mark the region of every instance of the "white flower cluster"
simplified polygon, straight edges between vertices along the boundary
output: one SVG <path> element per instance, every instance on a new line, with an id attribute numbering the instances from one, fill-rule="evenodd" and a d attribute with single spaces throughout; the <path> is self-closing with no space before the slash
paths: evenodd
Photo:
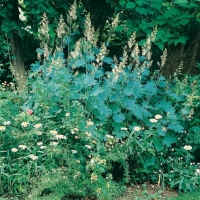
<path id="1" fill-rule="evenodd" d="M 3 126 L 4 124 L 6 126 L 11 124 L 11 122 L 10 121 L 7 121 L 3 122 Z"/>
<path id="2" fill-rule="evenodd" d="M 58 135 L 55 135 L 55 139 L 67 139 L 66 136 L 60 134 L 56 134 Z"/>
<path id="3" fill-rule="evenodd" d="M 38 129 L 41 128 L 42 128 L 42 124 L 40 123 L 36 124 L 35 123 L 34 128 Z"/>
<path id="4" fill-rule="evenodd" d="M 28 156 L 30 157 L 28 158 L 31 158 L 33 160 L 37 160 L 38 158 L 39 157 L 32 154 Z"/>
<path id="5" fill-rule="evenodd" d="M 90 119 L 86 121 L 87 126 L 93 126 L 94 124 L 95 123 L 90 120 L 92 119 Z"/>
<path id="6" fill-rule="evenodd" d="M 162 115 L 157 114 L 156 116 L 155 114 L 155 118 L 151 119 L 150 118 L 150 122 L 155 123 L 159 120 L 162 119 Z"/>
<path id="7" fill-rule="evenodd" d="M 141 130 L 142 129 L 138 126 L 137 126 L 133 128 L 135 132 L 136 131 L 137 132 Z"/>
<path id="8" fill-rule="evenodd" d="M 6 127 L 4 126 L 0 126 L 0 131 L 5 131 L 6 129 Z"/>
<path id="9" fill-rule="evenodd" d="M 17 147 L 23 150 L 24 150 L 28 147 L 25 145 L 20 145 Z"/>
<path id="10" fill-rule="evenodd" d="M 189 145 L 185 145 L 183 148 L 187 151 L 192 150 L 192 146 Z"/>

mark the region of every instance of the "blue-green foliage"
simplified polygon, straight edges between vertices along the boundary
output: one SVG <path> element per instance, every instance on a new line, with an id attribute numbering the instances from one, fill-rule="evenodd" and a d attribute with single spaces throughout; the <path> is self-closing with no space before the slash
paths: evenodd
<path id="1" fill-rule="evenodd" d="M 200 139 L 199 114 L 199 76 L 185 77 L 181 81 L 176 77 L 169 81 L 158 71 L 153 72 L 149 69 L 150 59 L 140 56 L 138 51 L 132 58 L 129 53 L 135 50 L 126 48 L 123 56 L 118 59 L 109 57 L 105 50 L 105 46 L 98 48 L 94 42 L 82 38 L 69 53 L 66 60 L 63 52 L 56 51 L 54 55 L 44 58 L 43 62 L 36 62 L 32 67 L 26 90 L 19 94 L 1 88 L 3 92 L 0 97 L 1 104 L 5 109 L 0 109 L 1 133 L 1 155 L 2 171 L 1 175 L 2 193 L 19 194 L 30 188 L 29 184 L 33 183 L 32 194 L 36 200 L 39 195 L 52 190 L 52 195 L 58 193 L 60 198 L 74 196 L 106 198 L 113 200 L 116 192 L 120 186 L 115 184 L 112 179 L 115 162 L 124 168 L 121 180 L 125 183 L 132 181 L 138 183 L 149 181 L 157 182 L 159 177 L 162 177 L 162 182 L 173 187 L 178 187 L 183 191 L 191 190 L 199 184 L 199 174 L 194 172 L 200 168 L 196 162 L 192 167 L 184 168 L 194 162 L 195 157 L 194 152 L 198 147 Z M 43 183 L 41 189 L 35 179 L 36 176 Z M 36 50 L 43 57 L 43 50 Z M 26 145 L 26 149 L 21 149 L 19 145 Z M 57 184 L 51 181 L 51 174 Z M 41 141 L 45 148 L 40 148 Z M 111 70 L 105 70 L 108 65 Z M 52 141 L 57 143 L 52 146 Z M 70 45 L 70 39 L 66 43 Z M 38 193 L 33 192 L 37 189 Z"/>
<path id="2" fill-rule="evenodd" d="M 119 146 L 124 144 L 127 154 L 124 161 L 119 157 L 116 161 L 123 163 L 128 159 L 130 162 L 130 168 L 129 172 L 137 181 L 150 180 L 156 180 L 156 174 L 160 169 L 167 177 L 172 169 L 169 164 L 168 160 L 169 156 L 175 158 L 184 157 L 186 163 L 190 163 L 193 158 L 189 152 L 182 149 L 186 145 L 192 145 L 194 149 L 198 146 L 193 137 L 196 133 L 195 139 L 199 138 L 199 120 L 195 121 L 196 128 L 191 126 L 191 117 L 193 117 L 191 113 L 194 108 L 194 104 L 187 103 L 190 95 L 193 96 L 200 93 L 198 91 L 188 89 L 190 86 L 184 86 L 184 80 L 186 85 L 191 81 L 186 78 L 182 81 L 175 79 L 176 83 L 168 80 L 157 72 L 153 76 L 147 65 L 143 65 L 143 60 L 140 59 L 141 65 L 136 69 L 127 65 L 119 73 L 115 73 L 114 70 L 118 64 L 113 59 L 106 56 L 102 59 L 102 65 L 97 67 L 96 58 L 100 49 L 86 45 L 90 42 L 83 40 L 82 50 L 76 58 L 69 58 L 67 62 L 67 67 L 61 66 L 53 68 L 50 75 L 48 70 L 51 63 L 51 59 L 45 62 L 45 64 L 40 66 L 42 73 L 40 80 L 42 85 L 39 88 L 48 93 L 52 94 L 48 100 L 49 105 L 51 105 L 50 114 L 58 115 L 60 109 L 59 104 L 62 98 L 67 98 L 70 104 L 77 100 L 83 107 L 85 119 L 92 119 L 95 123 L 97 130 L 91 129 L 92 133 L 98 138 L 103 145 L 106 141 L 104 137 L 108 134 L 117 139 L 118 143 L 110 152 L 120 151 Z M 38 102 L 37 91 L 31 92 L 31 102 Z M 103 64 L 110 64 L 113 71 L 104 71 Z M 153 124 L 149 119 L 155 119 L 156 114 L 163 117 Z M 191 188 L 178 184 L 184 190 L 190 190 Z M 63 53 L 54 59 L 59 59 L 63 60 Z M 137 126 L 141 128 L 138 132 L 133 129 Z M 189 132 L 190 136 L 185 136 L 185 132 Z M 31 70 L 35 71 L 35 64 Z M 97 128 L 101 123 L 101 129 Z M 173 182 L 172 186 L 178 185 Z M 122 130 L 124 126 L 127 130 Z M 37 107 L 31 107 L 35 110 Z M 65 83 L 66 87 L 62 87 Z M 51 111 L 55 108 L 55 112 Z"/>

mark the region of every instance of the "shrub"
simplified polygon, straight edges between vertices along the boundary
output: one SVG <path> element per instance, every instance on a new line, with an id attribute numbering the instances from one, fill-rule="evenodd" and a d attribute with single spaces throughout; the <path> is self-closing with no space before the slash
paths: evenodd
<path id="1" fill-rule="evenodd" d="M 105 43 L 99 48 L 96 43 L 95 34 L 88 15 L 86 19 L 84 37 L 77 41 L 65 61 L 62 45 L 57 49 L 54 55 L 49 55 L 47 45 L 43 50 L 38 48 L 39 57 L 44 60 L 33 64 L 26 90 L 18 94 L 14 91 L 2 91 L 1 101 L 4 108 L 0 110 L 1 122 L 1 186 L 1 194 L 21 194 L 28 190 L 30 195 L 28 198 L 35 199 L 53 197 L 57 199 L 75 197 L 91 197 L 103 199 L 113 199 L 123 191 L 122 183 L 151 181 L 178 187 L 183 191 L 191 190 L 199 184 L 198 165 L 194 164 L 190 165 L 194 158 L 193 151 L 198 147 L 199 131 L 199 120 L 192 115 L 197 112 L 199 91 L 196 85 L 199 85 L 198 77 L 184 78 L 181 82 L 176 76 L 169 82 L 159 71 L 151 72 L 149 69 L 152 63 L 151 56 L 151 42 L 156 38 L 156 30 L 153 31 L 140 51 L 136 41 L 136 36 L 134 32 L 125 49 L 121 58 L 110 58 Z M 162 69 L 166 60 L 167 53 L 165 49 L 158 65 Z M 70 46 L 70 35 L 63 35 L 59 38 Z M 115 166 L 123 172 L 120 178 L 115 176 Z M 195 79 L 195 86 L 191 88 L 189 83 Z M 105 72 L 104 67 L 110 66 L 111 70 Z M 119 183 L 113 181 L 114 177 Z"/>

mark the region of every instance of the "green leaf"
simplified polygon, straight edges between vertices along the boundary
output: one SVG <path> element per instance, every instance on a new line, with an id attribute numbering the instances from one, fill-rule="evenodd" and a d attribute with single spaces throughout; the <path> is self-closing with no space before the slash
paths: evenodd
<path id="1" fill-rule="evenodd" d="M 49 33 L 50 37 L 53 37 L 57 34 L 52 30 L 50 30 Z"/>
<path id="2" fill-rule="evenodd" d="M 181 133 L 183 133 L 184 129 L 180 124 L 169 124 L 168 129 L 173 130 L 176 132 Z"/>
<path id="3" fill-rule="evenodd" d="M 183 44 L 187 44 L 186 43 L 187 38 L 183 36 L 180 36 L 179 38 L 179 42 Z"/>
<path id="4" fill-rule="evenodd" d="M 116 32 L 120 32 L 120 31 L 124 30 L 124 26 L 117 26 L 115 29 Z"/>
<path id="5" fill-rule="evenodd" d="M 98 106 L 98 110 L 100 113 L 101 114 L 107 117 L 111 115 L 112 111 L 109 107 L 104 104 L 102 104 Z"/>
<path id="6" fill-rule="evenodd" d="M 49 110 L 50 114 L 54 114 L 59 112 L 60 110 L 60 108 L 56 106 L 54 107 Z"/>
<path id="7" fill-rule="evenodd" d="M 198 18 L 196 18 L 196 20 L 199 24 L 200 23 L 200 19 Z"/>
<path id="8" fill-rule="evenodd" d="M 158 135 L 163 136 L 165 136 L 166 132 L 162 131 L 162 127 L 160 125 L 157 129 L 157 131 Z"/>
<path id="9" fill-rule="evenodd" d="M 143 30 L 145 30 L 149 27 L 145 24 L 139 24 L 139 27 Z"/>
<path id="10" fill-rule="evenodd" d="M 143 15 L 147 15 L 147 13 L 146 9 L 145 9 L 141 7 L 136 7 L 136 10 L 139 14 Z"/>
<path id="11" fill-rule="evenodd" d="M 136 5 L 142 6 L 146 4 L 147 2 L 147 0 L 136 0 L 134 1 L 138 4 Z"/>
<path id="12" fill-rule="evenodd" d="M 90 96 L 96 96 L 104 91 L 103 90 L 101 87 L 97 86 L 91 91 Z"/>
<path id="13" fill-rule="evenodd" d="M 163 145 L 167 145 L 165 146 L 170 147 L 172 144 L 177 142 L 177 136 L 172 134 L 167 133 L 164 138 L 162 142 L 163 142 Z"/>
<path id="14" fill-rule="evenodd" d="M 156 9 L 159 10 L 160 10 L 160 9 L 162 5 L 161 3 L 153 3 L 152 2 L 151 7 Z"/>
<path id="15" fill-rule="evenodd" d="M 85 63 L 85 60 L 83 59 L 76 61 L 75 64 L 76 67 L 84 67 Z"/>
<path id="16" fill-rule="evenodd" d="M 121 6 L 124 6 L 126 2 L 125 0 L 120 0 L 119 3 Z"/>
<path id="17" fill-rule="evenodd" d="M 173 39 L 173 43 L 175 44 L 175 46 L 179 43 L 179 39 L 175 39 L 174 41 Z"/>
<path id="18" fill-rule="evenodd" d="M 104 57 L 103 62 L 107 63 L 108 64 L 112 64 L 113 63 L 113 59 L 109 57 Z"/>
<path id="19" fill-rule="evenodd" d="M 163 147 L 162 143 L 160 139 L 155 139 L 154 138 L 153 143 L 157 151 L 161 151 L 163 148 Z"/>
<path id="20" fill-rule="evenodd" d="M 135 8 L 136 4 L 132 2 L 128 2 L 126 5 L 127 10 L 128 9 L 132 9 Z"/>
<path id="21" fill-rule="evenodd" d="M 136 101 L 133 99 L 129 99 L 125 98 L 124 101 L 124 107 L 129 110 L 132 110 L 135 105 L 136 105 Z"/>
<path id="22" fill-rule="evenodd" d="M 123 90 L 123 91 L 126 96 L 130 96 L 134 94 L 134 92 L 132 88 L 128 86 Z"/>
<path id="23" fill-rule="evenodd" d="M 143 165 L 146 170 L 149 166 L 155 166 L 155 164 L 156 158 L 154 157 L 152 157 L 150 158 L 146 160 L 145 159 L 144 165 Z"/>
<path id="24" fill-rule="evenodd" d="M 190 113 L 190 109 L 186 107 L 181 109 L 181 113 L 184 115 L 188 115 Z"/>
<path id="25" fill-rule="evenodd" d="M 190 19 L 182 19 L 180 22 L 180 24 L 184 25 L 188 24 L 189 20 Z"/>
<path id="26" fill-rule="evenodd" d="M 127 137 L 128 137 L 128 133 L 125 131 L 113 131 L 112 134 L 116 136 L 119 140 L 121 140 Z"/>
<path id="27" fill-rule="evenodd" d="M 157 42 L 156 45 L 157 45 L 159 49 L 163 51 L 164 47 L 164 44 L 161 42 Z"/>
<path id="28" fill-rule="evenodd" d="M 167 82 L 165 81 L 160 81 L 158 84 L 158 86 L 164 88 L 167 84 Z"/>
<path id="29" fill-rule="evenodd" d="M 88 86 L 96 85 L 97 83 L 97 82 L 94 78 L 89 76 L 90 75 L 83 75 L 82 77 L 84 78 L 84 82 L 83 83 Z"/>
<path id="30" fill-rule="evenodd" d="M 176 9 L 171 10 L 173 9 L 170 10 L 164 13 L 164 17 L 167 18 L 172 18 L 174 14 L 175 15 L 177 11 Z"/>
<path id="31" fill-rule="evenodd" d="M 95 71 L 94 78 L 98 78 L 97 79 L 101 78 L 104 74 L 103 70 L 99 69 Z"/>
<path id="32" fill-rule="evenodd" d="M 27 0 L 22 3 L 27 6 L 31 4 L 31 3 L 32 2 Z"/>
<path id="33" fill-rule="evenodd" d="M 193 3 L 189 3 L 189 4 L 184 6 L 184 8 L 194 8 L 198 6 L 197 4 Z"/>
<path id="34" fill-rule="evenodd" d="M 118 123 L 121 123 L 125 118 L 124 114 L 120 113 L 121 114 L 114 114 L 113 116 L 113 120 Z"/>
<path id="35" fill-rule="evenodd" d="M 35 72 L 41 69 L 40 62 L 37 61 L 33 64 L 31 64 L 31 71 L 34 72 Z"/>
<path id="36" fill-rule="evenodd" d="M 118 104 L 111 104 L 110 106 L 109 104 L 109 108 L 113 111 L 112 112 L 116 114 L 120 112 L 122 110 L 120 109 Z"/>
<path id="37" fill-rule="evenodd" d="M 180 4 L 187 4 L 188 2 L 188 0 L 175 0 L 175 2 L 173 3 Z"/>

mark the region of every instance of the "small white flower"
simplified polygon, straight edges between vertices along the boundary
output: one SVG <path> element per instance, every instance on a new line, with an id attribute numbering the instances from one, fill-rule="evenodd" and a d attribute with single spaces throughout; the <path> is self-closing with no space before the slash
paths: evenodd
<path id="1" fill-rule="evenodd" d="M 57 146 L 58 144 L 58 142 L 50 142 L 50 146 Z"/>
<path id="2" fill-rule="evenodd" d="M 96 174 L 92 174 L 91 177 L 91 181 L 96 181 L 98 177 Z"/>
<path id="3" fill-rule="evenodd" d="M 71 134 L 75 134 L 75 131 L 74 130 L 70 130 Z"/>
<path id="4" fill-rule="evenodd" d="M 91 164 L 94 164 L 95 161 L 93 157 L 90 161 Z"/>
<path id="5" fill-rule="evenodd" d="M 37 124 L 36 125 L 35 123 L 34 128 L 38 129 L 42 127 L 42 124 L 40 123 Z"/>
<path id="6" fill-rule="evenodd" d="M 136 126 L 135 128 L 134 126 L 134 131 L 136 131 L 136 132 L 141 130 L 142 129 L 138 126 Z"/>
<path id="7" fill-rule="evenodd" d="M 23 127 L 28 127 L 29 123 L 27 122 L 22 122 L 21 125 Z"/>
<path id="8" fill-rule="evenodd" d="M 32 154 L 28 156 L 30 157 L 28 158 L 31 158 L 33 160 L 37 160 L 38 158 L 39 157 Z"/>
<path id="9" fill-rule="evenodd" d="M 106 135 L 107 138 L 109 138 L 113 139 L 114 137 L 110 135 Z"/>
<path id="10" fill-rule="evenodd" d="M 12 123 L 10 121 L 6 121 L 2 123 L 4 124 L 2 125 L 6 125 L 4 126 L 9 125 Z"/>
<path id="11" fill-rule="evenodd" d="M 20 148 L 24 150 L 28 147 L 25 145 L 19 145 L 18 148 Z"/>
<path id="12" fill-rule="evenodd" d="M 73 129 L 73 130 L 78 132 L 79 130 L 80 129 L 76 127 L 76 128 Z"/>
<path id="13" fill-rule="evenodd" d="M 46 149 L 46 146 L 40 146 L 40 149 Z"/>
<path id="14" fill-rule="evenodd" d="M 70 115 L 69 111 L 68 114 L 67 112 L 65 116 L 67 117 L 71 116 Z"/>
<path id="15" fill-rule="evenodd" d="M 192 150 L 192 146 L 188 145 L 185 145 L 183 148 L 188 151 L 191 150 Z"/>
<path id="16" fill-rule="evenodd" d="M 195 174 L 196 175 L 200 175 L 200 169 L 196 169 Z"/>
<path id="17" fill-rule="evenodd" d="M 12 148 L 11 151 L 13 152 L 17 152 L 19 150 L 16 148 Z"/>
<path id="18" fill-rule="evenodd" d="M 123 130 L 127 131 L 128 129 L 126 127 L 122 127 L 121 130 Z"/>
<path id="19" fill-rule="evenodd" d="M 87 126 L 93 126 L 94 124 L 95 123 L 90 120 L 92 119 L 90 119 L 86 121 Z"/>
<path id="20" fill-rule="evenodd" d="M 38 147 L 39 146 L 42 146 L 43 144 L 43 142 L 37 142 Z"/>
<path id="21" fill-rule="evenodd" d="M 40 135 L 44 134 L 40 131 L 35 132 L 36 135 Z"/>
<path id="22" fill-rule="evenodd" d="M 158 119 L 162 119 L 162 116 L 158 114 L 156 116 L 155 114 L 155 119 L 160 120 Z"/>
<path id="23" fill-rule="evenodd" d="M 150 119 L 150 122 L 155 123 L 159 120 L 156 119 Z"/>
<path id="24" fill-rule="evenodd" d="M 66 136 L 59 134 L 60 135 L 55 135 L 55 138 L 58 139 L 66 139 Z"/>
<path id="25" fill-rule="evenodd" d="M 92 134 L 88 132 L 84 133 L 89 137 L 91 137 Z"/>
<path id="26" fill-rule="evenodd" d="M 89 145 L 85 145 L 86 148 L 90 149 L 93 148 Z"/>
<path id="27" fill-rule="evenodd" d="M 72 153 L 77 153 L 77 151 L 76 150 L 72 150 Z"/>
<path id="28" fill-rule="evenodd" d="M 163 132 L 167 132 L 167 131 L 166 127 L 163 127 L 162 130 Z"/>
<path id="29" fill-rule="evenodd" d="M 6 129 L 6 127 L 4 126 L 0 126 L 0 131 L 5 131 Z"/>
<path id="30" fill-rule="evenodd" d="M 50 134 L 55 135 L 57 135 L 59 133 L 55 130 L 50 130 Z"/>
<path id="31" fill-rule="evenodd" d="M 79 136 L 75 136 L 75 139 L 79 139 Z"/>

